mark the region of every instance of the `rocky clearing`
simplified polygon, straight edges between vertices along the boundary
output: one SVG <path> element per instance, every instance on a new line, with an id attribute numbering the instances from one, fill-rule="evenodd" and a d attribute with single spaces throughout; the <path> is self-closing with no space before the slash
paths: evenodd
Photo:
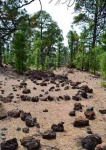
<path id="1" fill-rule="evenodd" d="M 20 142 L 24 137 L 33 136 L 34 139 L 40 140 L 40 147 L 34 149 L 34 150 L 79 150 L 83 150 L 84 148 L 81 143 L 82 139 L 88 135 L 99 134 L 102 140 L 102 143 L 106 143 L 106 89 L 100 87 L 99 83 L 100 79 L 92 74 L 75 70 L 70 70 L 66 68 L 61 68 L 54 71 L 54 74 L 49 71 L 45 73 L 37 72 L 32 71 L 32 74 L 29 73 L 29 76 L 20 76 L 13 73 L 7 68 L 3 72 L 3 68 L 0 68 L 0 130 L 0 143 L 3 143 L 3 141 L 11 139 L 16 138 L 18 142 L 18 146 L 18 150 L 22 150 L 26 149 L 33 150 L 33 149 L 29 148 Z M 22 116 L 25 112 L 31 113 L 27 116 L 27 120 L 24 115 L 24 121 L 22 120 Z M 53 131 L 50 135 L 44 134 L 44 132 L 51 129 L 51 127 Z M 13 150 L 17 149 L 17 148 L 10 148 L 9 150 Z M 1 150 L 8 150 L 4 149 L 1 146 Z M 83 117 L 79 119 L 80 115 Z M 104 109 L 104 114 L 102 113 Z M 96 149 L 93 148 L 89 150 Z M 60 126 L 57 125 L 60 123 Z"/>

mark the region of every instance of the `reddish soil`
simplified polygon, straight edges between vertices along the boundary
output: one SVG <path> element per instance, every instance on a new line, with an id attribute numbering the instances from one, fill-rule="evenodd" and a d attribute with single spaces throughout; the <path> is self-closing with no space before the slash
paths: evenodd
<path id="1" fill-rule="evenodd" d="M 42 145 L 42 150 L 49 150 L 54 149 L 50 147 L 55 147 L 54 150 L 57 148 L 60 150 L 83 150 L 80 143 L 80 137 L 84 137 L 88 135 L 86 131 L 86 127 L 79 128 L 73 127 L 73 123 L 76 117 L 79 116 L 84 116 L 84 109 L 85 111 L 88 106 L 93 106 L 96 117 L 94 120 L 89 120 L 90 127 L 93 133 L 97 133 L 102 137 L 102 141 L 106 143 L 106 114 L 100 114 L 99 109 L 106 109 L 106 89 L 100 87 L 99 82 L 100 84 L 100 79 L 93 75 L 89 73 L 76 70 L 73 71 L 73 73 L 68 73 L 68 69 L 66 68 L 61 68 L 59 69 L 54 71 L 55 74 L 66 74 L 68 75 L 68 79 L 74 81 L 74 82 L 78 81 L 82 82 L 80 86 L 83 85 L 87 85 L 91 88 L 93 89 L 93 94 L 91 94 L 91 98 L 78 101 L 79 102 L 83 105 L 84 105 L 83 110 L 82 112 L 77 111 L 75 117 L 73 117 L 69 116 L 69 112 L 74 109 L 73 108 L 75 102 L 76 104 L 76 101 L 72 100 L 72 96 L 75 95 L 78 90 L 79 89 L 72 89 L 71 86 L 68 90 L 64 90 L 64 89 L 65 88 L 60 86 L 61 91 L 57 91 L 49 92 L 49 95 L 54 96 L 62 96 L 68 94 L 71 98 L 71 100 L 67 101 L 63 100 L 59 101 L 53 101 L 49 102 L 49 101 L 44 102 L 44 101 L 35 102 L 20 101 L 22 100 L 15 95 L 20 94 L 22 95 L 22 89 L 17 88 L 16 84 L 17 85 L 19 85 L 22 80 L 26 78 L 27 88 L 31 89 L 31 93 L 27 95 L 30 96 L 39 96 L 39 94 L 44 94 L 44 92 L 40 92 L 43 88 L 45 92 L 52 86 L 56 86 L 50 83 L 45 87 L 46 86 L 42 87 L 40 85 L 36 85 L 29 79 L 28 79 L 24 76 L 20 76 L 7 70 L 7 72 L 1 71 L 0 76 L 0 81 L 2 84 L 0 86 L 2 90 L 5 90 L 4 94 L 0 94 L 5 98 L 8 94 L 13 93 L 14 97 L 13 101 L 9 103 L 5 103 L 1 102 L 2 106 L 6 112 L 10 110 L 15 109 L 17 108 L 26 111 L 24 112 L 29 112 L 33 115 L 32 116 L 37 118 L 37 122 L 40 124 L 40 128 L 34 127 L 29 128 L 29 133 L 23 133 L 21 129 L 21 131 L 16 131 L 17 127 L 21 127 L 22 128 L 26 127 L 25 123 L 19 118 L 15 119 L 16 118 L 11 118 L 9 117 L 3 120 L 0 120 L 0 131 L 1 133 L 1 129 L 6 127 L 9 130 L 5 131 L 6 135 L 6 140 L 16 137 L 18 140 L 19 146 L 18 150 L 22 150 L 26 149 L 24 147 L 20 145 L 20 140 L 24 137 L 29 135 L 33 135 L 38 132 L 38 131 L 43 132 L 50 129 L 52 124 L 56 124 L 62 121 L 64 122 L 64 127 L 65 131 L 56 133 L 57 135 L 56 139 L 50 140 L 41 139 L 43 138 L 40 136 L 33 136 L 37 139 L 39 139 Z M 16 87 L 17 91 L 13 91 L 12 86 L 13 85 Z M 43 112 L 44 109 L 48 109 L 48 112 Z M 37 87 L 37 90 L 34 90 L 33 87 Z M 0 142 L 4 141 L 0 137 Z"/>

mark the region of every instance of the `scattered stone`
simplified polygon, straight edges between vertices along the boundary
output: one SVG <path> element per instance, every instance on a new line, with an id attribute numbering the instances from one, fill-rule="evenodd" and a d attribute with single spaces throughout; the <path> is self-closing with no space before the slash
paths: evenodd
<path id="1" fill-rule="evenodd" d="M 64 95 L 64 100 L 67 100 L 65 101 L 70 100 L 71 100 L 70 96 L 66 95 Z"/>
<path id="2" fill-rule="evenodd" d="M 25 133 L 29 133 L 29 128 L 22 128 L 22 131 Z"/>
<path id="3" fill-rule="evenodd" d="M 74 127 L 78 127 L 89 126 L 89 120 L 81 116 L 77 118 L 76 118 L 73 124 Z"/>
<path id="4" fill-rule="evenodd" d="M 63 100 L 64 99 L 63 96 L 59 96 L 59 99 Z"/>
<path id="5" fill-rule="evenodd" d="M 8 116 L 13 118 L 17 118 L 21 116 L 20 115 L 21 111 L 17 109 L 13 109 L 13 110 L 7 112 Z"/>
<path id="6" fill-rule="evenodd" d="M 89 106 L 89 108 L 88 106 L 86 110 L 89 111 L 93 111 L 94 107 L 93 106 Z"/>
<path id="7" fill-rule="evenodd" d="M 22 86 L 27 86 L 27 83 L 24 81 L 23 81 L 19 84 Z"/>
<path id="8" fill-rule="evenodd" d="M 81 94 L 82 98 L 86 98 L 87 100 L 87 93 L 85 91 L 81 91 L 80 96 Z"/>
<path id="9" fill-rule="evenodd" d="M 78 110 L 77 111 L 82 109 L 82 104 L 80 103 L 75 103 L 74 106 L 74 110 Z"/>
<path id="10" fill-rule="evenodd" d="M 13 93 L 11 93 L 6 97 L 11 99 L 15 98 L 14 97 Z"/>
<path id="11" fill-rule="evenodd" d="M 0 101 L 2 101 L 3 97 L 4 96 L 0 95 Z"/>
<path id="12" fill-rule="evenodd" d="M 48 109 L 44 109 L 43 112 L 48 112 Z"/>
<path id="13" fill-rule="evenodd" d="M 46 82 L 42 82 L 41 81 L 40 86 L 47 86 L 47 83 Z"/>
<path id="14" fill-rule="evenodd" d="M 33 97 L 32 97 L 31 101 L 34 102 L 38 102 L 39 101 L 39 97 L 37 96 Z"/>
<path id="15" fill-rule="evenodd" d="M 91 120 L 95 118 L 95 114 L 94 111 L 86 110 L 84 113 L 84 116 L 85 114 L 86 118 L 91 119 Z"/>
<path id="16" fill-rule="evenodd" d="M 70 83 L 72 87 L 73 85 L 74 87 L 79 85 L 80 84 L 82 83 L 80 82 L 72 82 Z"/>
<path id="17" fill-rule="evenodd" d="M 42 97 L 44 95 L 40 94 L 39 93 L 39 97 Z"/>
<path id="18" fill-rule="evenodd" d="M 52 91 L 56 88 L 53 86 L 51 87 L 50 87 L 49 91 Z"/>
<path id="19" fill-rule="evenodd" d="M 69 70 L 68 73 L 72 73 L 73 74 L 74 73 L 73 70 Z"/>
<path id="20" fill-rule="evenodd" d="M 30 89 L 25 88 L 22 92 L 23 94 L 27 94 L 31 93 Z"/>
<path id="21" fill-rule="evenodd" d="M 81 97 L 77 95 L 73 96 L 72 95 L 72 99 L 77 101 L 81 100 Z"/>
<path id="22" fill-rule="evenodd" d="M 2 102 L 7 103 L 12 101 L 13 100 L 8 97 L 3 97 L 1 100 Z"/>
<path id="23" fill-rule="evenodd" d="M 106 114 L 106 109 L 102 109 L 104 110 L 100 110 L 98 111 L 102 114 Z"/>
<path id="24" fill-rule="evenodd" d="M 5 127 L 0 130 L 3 131 L 9 130 Z"/>
<path id="25" fill-rule="evenodd" d="M 56 87 L 59 87 L 59 84 L 56 84 Z"/>
<path id="26" fill-rule="evenodd" d="M 92 132 L 90 127 L 87 127 L 87 133 L 89 134 L 93 134 L 93 132 Z"/>
<path id="27" fill-rule="evenodd" d="M 74 110 L 69 112 L 69 116 L 75 116 L 76 115 Z"/>
<path id="28" fill-rule="evenodd" d="M 44 89 L 42 89 L 41 92 L 44 92 Z"/>
<path id="29" fill-rule="evenodd" d="M 30 116 L 28 116 L 25 118 L 25 122 L 27 127 L 34 127 L 36 123 L 36 118 L 32 118 L 32 116 L 28 115 Z"/>
<path id="30" fill-rule="evenodd" d="M 63 83 L 61 83 L 61 87 L 65 86 L 65 84 Z"/>
<path id="31" fill-rule="evenodd" d="M 35 87 L 32 88 L 35 90 L 37 90 L 37 88 Z"/>
<path id="32" fill-rule="evenodd" d="M 16 138 L 12 138 L 14 139 L 10 139 L 1 143 L 1 150 L 17 150 L 18 148 L 18 143 Z"/>
<path id="33" fill-rule="evenodd" d="M 81 143 L 83 148 L 87 149 L 88 150 L 95 150 L 95 148 L 97 145 L 102 143 L 102 141 L 101 137 L 97 134 L 91 134 L 93 135 L 89 135 L 82 139 L 82 143 Z"/>
<path id="34" fill-rule="evenodd" d="M 24 121 L 25 121 L 26 117 L 31 116 L 31 113 L 29 111 L 28 113 L 23 111 L 21 111 L 20 116 L 21 120 Z"/>
<path id="35" fill-rule="evenodd" d="M 56 139 L 56 133 L 52 130 L 48 130 L 46 131 L 42 134 L 42 138 L 45 139 L 50 139 L 48 140 L 55 139 Z"/>
<path id="36" fill-rule="evenodd" d="M 31 97 L 26 95 L 21 95 L 20 97 L 22 101 L 31 101 Z"/>
<path id="37" fill-rule="evenodd" d="M 47 98 L 49 97 L 45 96 L 44 96 L 39 98 L 41 99 L 39 100 L 43 101 L 47 101 L 48 99 Z"/>
<path id="38" fill-rule="evenodd" d="M 63 90 L 68 90 L 69 88 L 69 86 L 67 86 L 63 88 L 65 89 Z"/>
<path id="39" fill-rule="evenodd" d="M 40 124 L 36 122 L 35 125 L 37 128 L 40 128 Z"/>
<path id="40" fill-rule="evenodd" d="M 54 99 L 55 98 L 49 95 L 48 98 L 49 101 L 53 101 Z"/>
<path id="41" fill-rule="evenodd" d="M 88 93 L 93 93 L 93 89 L 91 89 L 86 85 L 84 85 L 80 87 L 80 89 Z"/>
<path id="42" fill-rule="evenodd" d="M 21 127 L 17 127 L 16 131 L 17 129 L 17 131 L 21 131 Z"/>
<path id="43" fill-rule="evenodd" d="M 56 88 L 55 91 L 60 91 L 60 88 Z"/>
<path id="44" fill-rule="evenodd" d="M 41 146 L 40 141 L 39 140 L 35 140 L 35 138 L 31 136 L 27 136 L 29 137 L 25 137 L 20 140 L 22 146 L 26 147 L 27 149 L 28 150 L 40 150 Z"/>
<path id="45" fill-rule="evenodd" d="M 61 123 L 56 124 L 58 125 L 54 124 L 52 125 L 51 128 L 54 132 L 64 132 L 64 125 L 63 127 L 64 122 L 59 122 Z"/>
<path id="46" fill-rule="evenodd" d="M 0 120 L 2 120 L 6 118 L 7 118 L 7 113 L 5 112 L 1 112 L 0 110 Z"/>

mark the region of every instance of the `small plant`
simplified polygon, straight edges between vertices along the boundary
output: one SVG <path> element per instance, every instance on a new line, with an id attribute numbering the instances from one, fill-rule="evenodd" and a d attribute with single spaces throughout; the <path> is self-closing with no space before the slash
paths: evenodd
<path id="1" fill-rule="evenodd" d="M 106 88 L 106 81 L 105 80 L 101 80 L 100 82 L 100 86 L 104 88 Z"/>
<path id="2" fill-rule="evenodd" d="M 46 56 L 45 60 L 45 64 L 44 65 L 45 69 L 49 69 L 50 65 L 49 67 L 50 61 L 50 60 L 49 56 Z"/>

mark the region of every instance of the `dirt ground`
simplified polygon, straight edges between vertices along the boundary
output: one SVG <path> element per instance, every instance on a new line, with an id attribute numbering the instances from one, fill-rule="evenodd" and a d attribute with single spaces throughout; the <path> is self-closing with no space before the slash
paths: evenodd
<path id="1" fill-rule="evenodd" d="M 46 101 L 40 101 L 36 103 L 30 102 L 24 102 L 19 98 L 17 98 L 17 94 L 22 94 L 22 89 L 18 89 L 17 87 L 23 79 L 25 79 L 28 86 L 27 86 L 31 91 L 31 93 L 27 95 L 30 96 L 37 96 L 40 94 L 44 94 L 50 87 L 55 85 L 49 83 L 46 87 L 42 87 L 39 85 L 35 85 L 31 80 L 26 78 L 23 76 L 16 75 L 8 72 L 1 72 L 0 75 L 0 83 L 2 83 L 0 91 L 0 95 L 6 96 L 10 93 L 13 93 L 14 97 L 13 101 L 9 103 L 2 103 L 3 107 L 6 112 L 10 110 L 15 109 L 17 108 L 26 111 L 24 112 L 29 112 L 33 115 L 32 116 L 37 118 L 37 122 L 40 124 L 40 128 L 34 127 L 29 128 L 29 133 L 24 133 L 21 131 L 17 131 L 18 126 L 22 128 L 26 127 L 25 123 L 19 118 L 15 119 L 16 118 L 9 118 L 9 117 L 3 120 L 0 120 L 0 133 L 2 132 L 1 129 L 6 127 L 8 130 L 5 131 L 6 135 L 6 140 L 16 137 L 17 138 L 19 143 L 19 147 L 18 150 L 25 150 L 25 148 L 24 147 L 20 145 L 20 139 L 21 139 L 26 136 L 30 135 L 34 135 L 35 138 L 40 140 L 40 141 L 42 145 L 42 150 L 49 150 L 54 149 L 51 147 L 55 147 L 54 150 L 57 148 L 57 149 L 62 150 L 83 150 L 83 149 L 80 144 L 80 137 L 85 137 L 87 134 L 88 136 L 86 127 L 78 128 L 74 127 L 73 124 L 74 121 L 77 116 L 84 116 L 84 109 L 85 111 L 88 106 L 93 106 L 96 117 L 94 120 L 90 120 L 90 129 L 91 127 L 93 133 L 97 133 L 102 136 L 102 141 L 106 142 L 106 114 L 100 114 L 99 109 L 106 109 L 106 89 L 100 87 L 100 79 L 89 73 L 76 70 L 74 70 L 74 73 L 68 73 L 68 69 L 66 68 L 60 68 L 60 69 L 53 71 L 57 74 L 67 74 L 69 79 L 75 82 L 77 81 L 81 81 L 83 83 L 80 85 L 87 85 L 91 88 L 93 89 L 93 93 L 91 97 L 91 98 L 78 101 L 79 102 L 83 105 L 83 111 L 81 112 L 77 111 L 75 117 L 73 117 L 69 116 L 69 112 L 74 109 L 73 108 L 74 104 L 76 101 L 72 100 L 72 96 L 75 95 L 78 90 L 79 89 L 72 89 L 71 86 L 68 90 L 64 90 L 64 87 L 60 87 L 61 89 L 62 90 L 58 91 L 49 92 L 49 95 L 53 96 L 57 96 L 61 95 L 62 96 L 68 94 L 71 98 L 71 100 L 67 101 L 64 100 L 60 101 L 50 101 L 52 102 Z M 61 122 L 62 120 L 64 123 L 64 127 L 65 131 L 63 132 L 58 132 L 56 137 L 57 138 L 52 140 L 48 140 L 42 139 L 42 137 L 41 136 L 37 136 L 38 131 L 43 132 L 50 129 L 53 123 L 57 124 L 57 123 Z M 17 88 L 17 92 L 12 90 L 13 84 Z M 4 94 L 1 93 L 1 89 L 5 90 Z M 48 109 L 48 112 L 43 112 L 44 109 Z M 37 87 L 37 90 L 34 90 L 33 87 Z M 40 90 L 44 89 L 44 93 Z M 0 138 L 0 142 L 2 142 L 1 136 Z"/>

